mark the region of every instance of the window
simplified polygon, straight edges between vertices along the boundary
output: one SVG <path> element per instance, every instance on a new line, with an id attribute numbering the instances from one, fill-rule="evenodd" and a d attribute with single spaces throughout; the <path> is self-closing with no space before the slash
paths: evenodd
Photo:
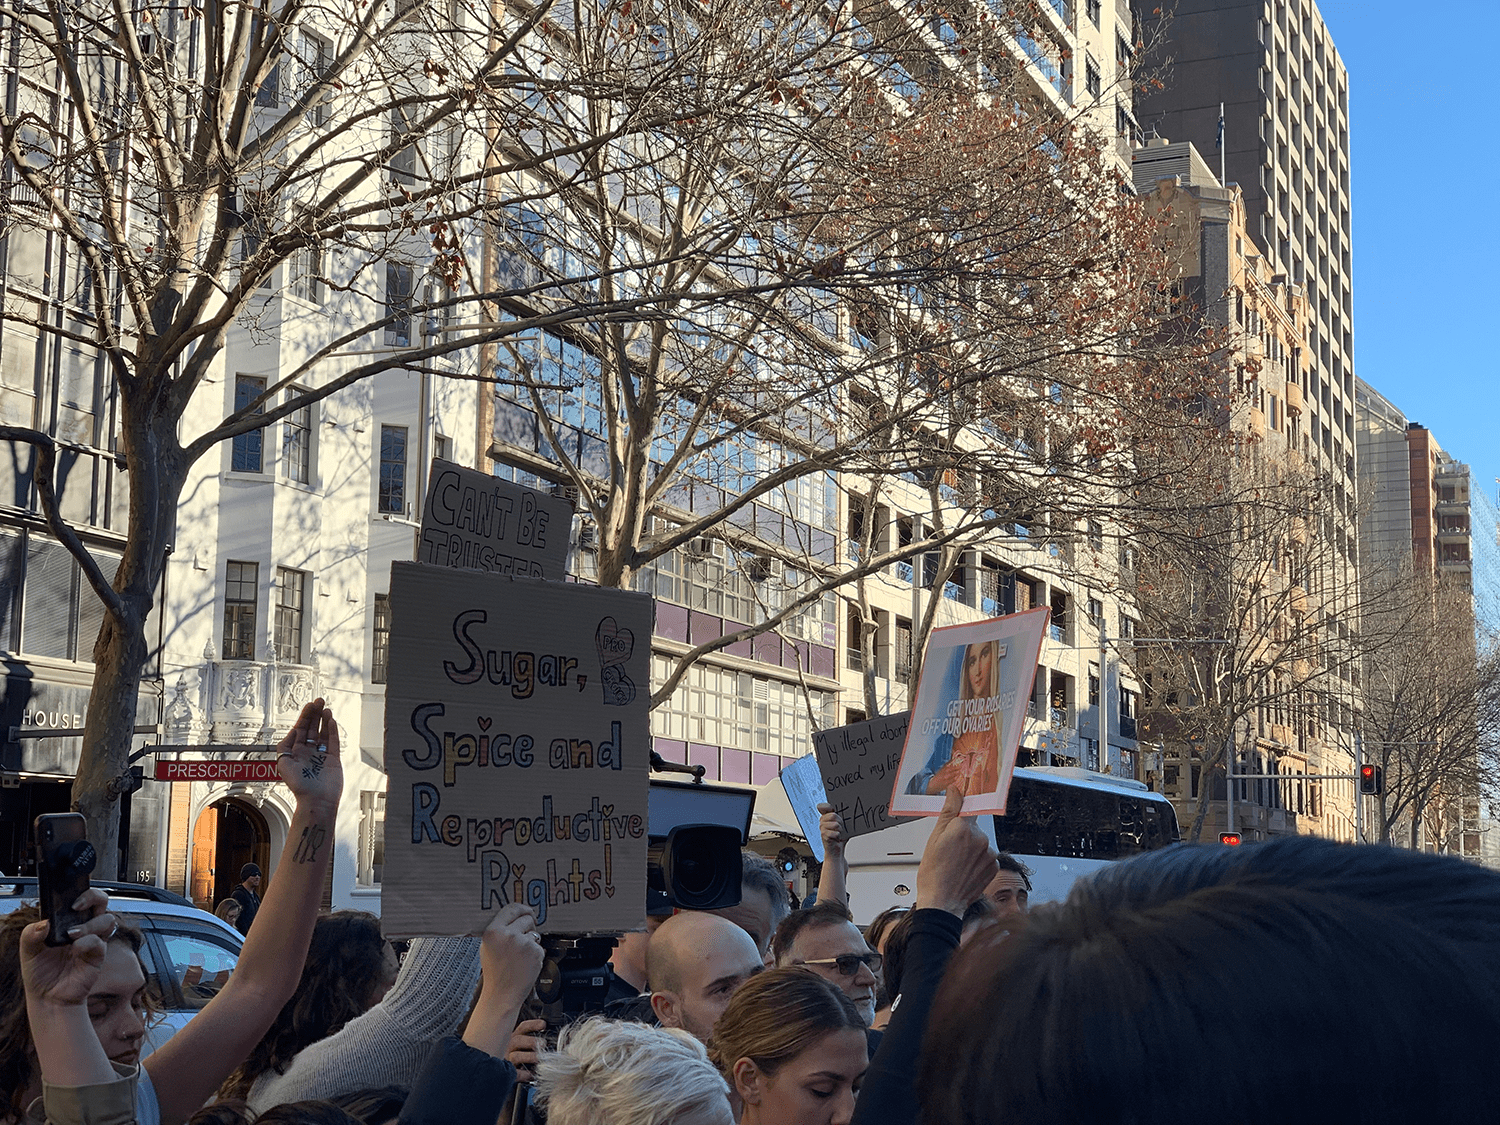
<path id="1" fill-rule="evenodd" d="M 440 434 L 434 436 L 433 454 L 436 459 L 452 462 L 452 439 Z"/>
<path id="2" fill-rule="evenodd" d="M 324 272 L 323 261 L 323 249 L 315 233 L 309 232 L 309 237 L 316 239 L 311 244 L 293 252 L 288 258 L 288 268 L 291 280 L 290 289 L 294 295 L 315 304 L 322 305 L 325 299 L 325 288 L 322 278 Z"/>
<path id="3" fill-rule="evenodd" d="M 1087 680 L 1087 700 L 1089 706 L 1098 706 L 1100 697 L 1100 684 L 1099 669 L 1097 664 L 1090 664 Z"/>
<path id="4" fill-rule="evenodd" d="M 270 201 L 259 192 L 245 192 L 245 204 L 240 216 L 243 224 L 240 238 L 239 255 L 242 264 L 251 262 L 271 234 Z M 271 272 L 269 268 L 257 283 L 257 288 L 271 288 Z"/>
<path id="5" fill-rule="evenodd" d="M 18 649 L 29 654 L 83 662 L 92 661 L 93 648 L 103 622 L 104 608 L 65 545 L 32 532 L 28 535 L 0 534 L 0 646 L 13 649 L 18 607 L 22 629 Z M 90 548 L 104 575 L 112 581 L 118 566 L 119 556 Z"/>
<path id="6" fill-rule="evenodd" d="M 913 627 L 911 621 L 897 617 L 895 629 L 895 678 L 900 681 L 906 681 L 911 674 L 914 653 L 913 644 Z"/>
<path id="7" fill-rule="evenodd" d="M 257 106 L 274 108 L 280 106 L 279 95 L 280 63 L 279 61 L 270 68 L 266 77 L 256 91 L 255 102 Z M 263 45 L 266 35 L 265 27 L 261 15 L 252 16 L 251 39 L 250 50 L 254 50 Z"/>
<path id="8" fill-rule="evenodd" d="M 1086 9 L 1088 17 L 1095 26 L 1099 28 L 1101 21 L 1101 0 L 1086 0 Z"/>
<path id="9" fill-rule="evenodd" d="M 389 596 L 385 594 L 376 594 L 374 600 L 374 614 L 373 645 L 371 669 L 371 679 L 373 683 L 387 683 L 390 646 L 391 618 Z"/>
<path id="10" fill-rule="evenodd" d="M 235 436 L 232 443 L 231 468 L 234 472 L 263 472 L 263 430 L 257 429 Z M 239 412 L 265 392 L 267 382 L 264 377 L 236 374 L 234 411 Z M 255 408 L 253 414 L 262 414 L 263 404 Z"/>
<path id="11" fill-rule="evenodd" d="M 282 420 L 281 472 L 286 478 L 298 483 L 307 484 L 310 480 L 310 454 L 312 438 L 312 407 L 310 404 L 295 411 Z M 293 388 L 289 393 L 289 398 L 304 392 L 300 388 Z"/>
<path id="12" fill-rule="evenodd" d="M 412 184 L 416 183 L 417 161 L 417 149 L 415 144 L 409 144 L 393 153 L 389 165 L 392 175 L 392 180 L 399 183 Z M 393 145 L 412 131 L 413 124 L 404 107 L 395 105 L 390 111 L 390 141 Z"/>
<path id="13" fill-rule="evenodd" d="M 276 659 L 282 663 L 303 664 L 304 607 L 308 575 L 304 572 L 279 566 L 276 572 L 276 598 L 274 628 L 274 646 Z"/>
<path id="14" fill-rule="evenodd" d="M 1103 627 L 1103 606 L 1101 600 L 1097 598 L 1090 597 L 1087 602 L 1087 616 L 1092 625 L 1097 629 Z"/>
<path id="15" fill-rule="evenodd" d="M 361 886 L 378 887 L 382 883 L 384 860 L 384 825 L 386 793 L 373 791 L 363 791 L 360 795 L 360 815 L 358 839 L 359 847 L 357 871 L 357 884 Z"/>
<path id="16" fill-rule="evenodd" d="M 378 511 L 387 514 L 405 515 L 406 511 L 406 475 L 407 427 L 381 425 Z"/>
<path id="17" fill-rule="evenodd" d="M 1090 519 L 1087 523 L 1087 536 L 1089 545 L 1094 551 L 1103 553 L 1104 545 L 1103 525 L 1098 521 Z"/>
<path id="18" fill-rule="evenodd" d="M 224 623 L 223 636 L 223 660 L 254 659 L 258 590 L 258 563 L 229 561 L 226 568 Z"/>
<path id="19" fill-rule="evenodd" d="M 1101 74 L 1097 63 L 1090 57 L 1086 56 L 1085 79 L 1085 85 L 1088 95 L 1098 98 L 1102 92 Z"/>
<path id="20" fill-rule="evenodd" d="M 303 31 L 300 38 L 301 62 L 303 89 L 310 88 L 327 73 L 331 57 L 331 46 L 328 41 L 312 33 Z M 331 90 L 319 97 L 309 112 L 309 122 L 315 126 L 322 126 L 328 121 Z"/>
<path id="21" fill-rule="evenodd" d="M 169 970 L 181 992 L 184 1006 L 193 1009 L 204 1007 L 227 982 L 237 963 L 238 955 L 232 944 L 233 938 L 208 932 L 207 927 L 190 931 L 163 928 L 157 925 L 167 957 Z"/>
<path id="22" fill-rule="evenodd" d="M 388 320 L 384 330 L 385 344 L 389 346 L 407 347 L 411 337 L 411 311 L 413 288 L 413 270 L 411 265 L 397 262 L 386 262 L 386 292 L 385 313 Z"/>
<path id="23" fill-rule="evenodd" d="M 848 610 L 846 643 L 847 655 L 847 667 L 854 671 L 860 671 L 864 669 L 863 636 L 864 623 L 858 607 L 852 606 Z"/>

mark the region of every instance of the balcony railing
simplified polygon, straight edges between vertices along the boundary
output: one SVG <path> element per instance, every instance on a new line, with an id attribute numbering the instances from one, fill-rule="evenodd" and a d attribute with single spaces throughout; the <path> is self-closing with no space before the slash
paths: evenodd
<path id="1" fill-rule="evenodd" d="M 188 744 L 206 742 L 233 744 L 258 744 L 277 741 L 295 720 L 302 707 L 321 692 L 321 674 L 317 666 L 246 660 L 211 660 L 197 668 L 197 691 L 189 690 L 192 670 L 179 676 L 174 697 L 164 712 L 164 733 L 168 742 Z"/>

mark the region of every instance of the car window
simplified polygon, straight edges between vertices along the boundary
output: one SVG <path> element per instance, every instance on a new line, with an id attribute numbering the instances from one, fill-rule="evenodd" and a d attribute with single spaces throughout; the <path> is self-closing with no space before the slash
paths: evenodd
<path id="1" fill-rule="evenodd" d="M 180 987 L 185 1006 L 193 1008 L 203 1008 L 227 981 L 237 962 L 238 952 L 227 937 L 221 940 L 214 935 L 200 931 L 188 932 L 173 929 L 158 918 L 157 927 L 170 963 L 170 969 Z"/>
<path id="2" fill-rule="evenodd" d="M 162 1003 L 170 1004 L 173 1000 L 170 987 L 164 983 L 152 943 L 147 939 L 138 952 L 147 980 L 148 988 Z M 140 925 L 142 919 L 133 917 L 131 920 Z"/>

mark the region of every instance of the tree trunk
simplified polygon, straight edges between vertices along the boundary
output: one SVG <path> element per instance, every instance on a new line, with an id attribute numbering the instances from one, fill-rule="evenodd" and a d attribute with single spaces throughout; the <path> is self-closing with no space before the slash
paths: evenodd
<path id="1" fill-rule="evenodd" d="M 88 836 L 100 856 L 95 878 L 116 879 L 119 859 L 120 803 L 117 781 L 127 772 L 137 717 L 139 687 L 149 656 L 142 618 L 133 607 L 127 613 L 138 619 L 122 629 L 107 615 L 95 652 L 95 674 L 86 715 L 82 753 L 72 790 L 72 808 L 86 816 Z"/>
<path id="2" fill-rule="evenodd" d="M 1202 763 L 1201 769 L 1198 802 L 1192 826 L 1189 833 L 1187 842 L 1196 843 L 1200 841 L 1211 797 L 1213 779 L 1220 765 L 1221 760 L 1228 762 L 1228 749 L 1226 745 L 1215 757 Z M 1226 798 L 1229 781 L 1226 772 Z"/>
<path id="3" fill-rule="evenodd" d="M 121 601 L 119 617 L 106 612 L 94 651 L 95 673 L 84 725 L 82 752 L 72 790 L 71 807 L 86 816 L 89 837 L 98 853 L 97 877 L 114 879 L 119 869 L 120 786 L 128 770 L 136 723 L 140 684 L 151 655 L 145 630 L 175 533 L 177 508 L 186 476 L 187 459 L 175 435 L 177 411 L 167 410 L 142 418 L 136 412 L 154 397 L 138 392 L 122 396 L 121 450 L 125 456 L 130 485 L 127 546 L 112 584 Z"/>

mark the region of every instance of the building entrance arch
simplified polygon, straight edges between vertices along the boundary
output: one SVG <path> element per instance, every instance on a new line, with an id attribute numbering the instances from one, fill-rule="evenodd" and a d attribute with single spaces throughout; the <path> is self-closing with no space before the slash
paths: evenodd
<path id="1" fill-rule="evenodd" d="M 217 903 L 227 897 L 240 882 L 239 871 L 245 863 L 255 862 L 264 873 L 269 870 L 271 831 L 265 816 L 253 803 L 231 796 L 219 799 L 203 809 L 193 826 L 188 893 L 193 902 L 203 909 L 212 911 Z"/>

